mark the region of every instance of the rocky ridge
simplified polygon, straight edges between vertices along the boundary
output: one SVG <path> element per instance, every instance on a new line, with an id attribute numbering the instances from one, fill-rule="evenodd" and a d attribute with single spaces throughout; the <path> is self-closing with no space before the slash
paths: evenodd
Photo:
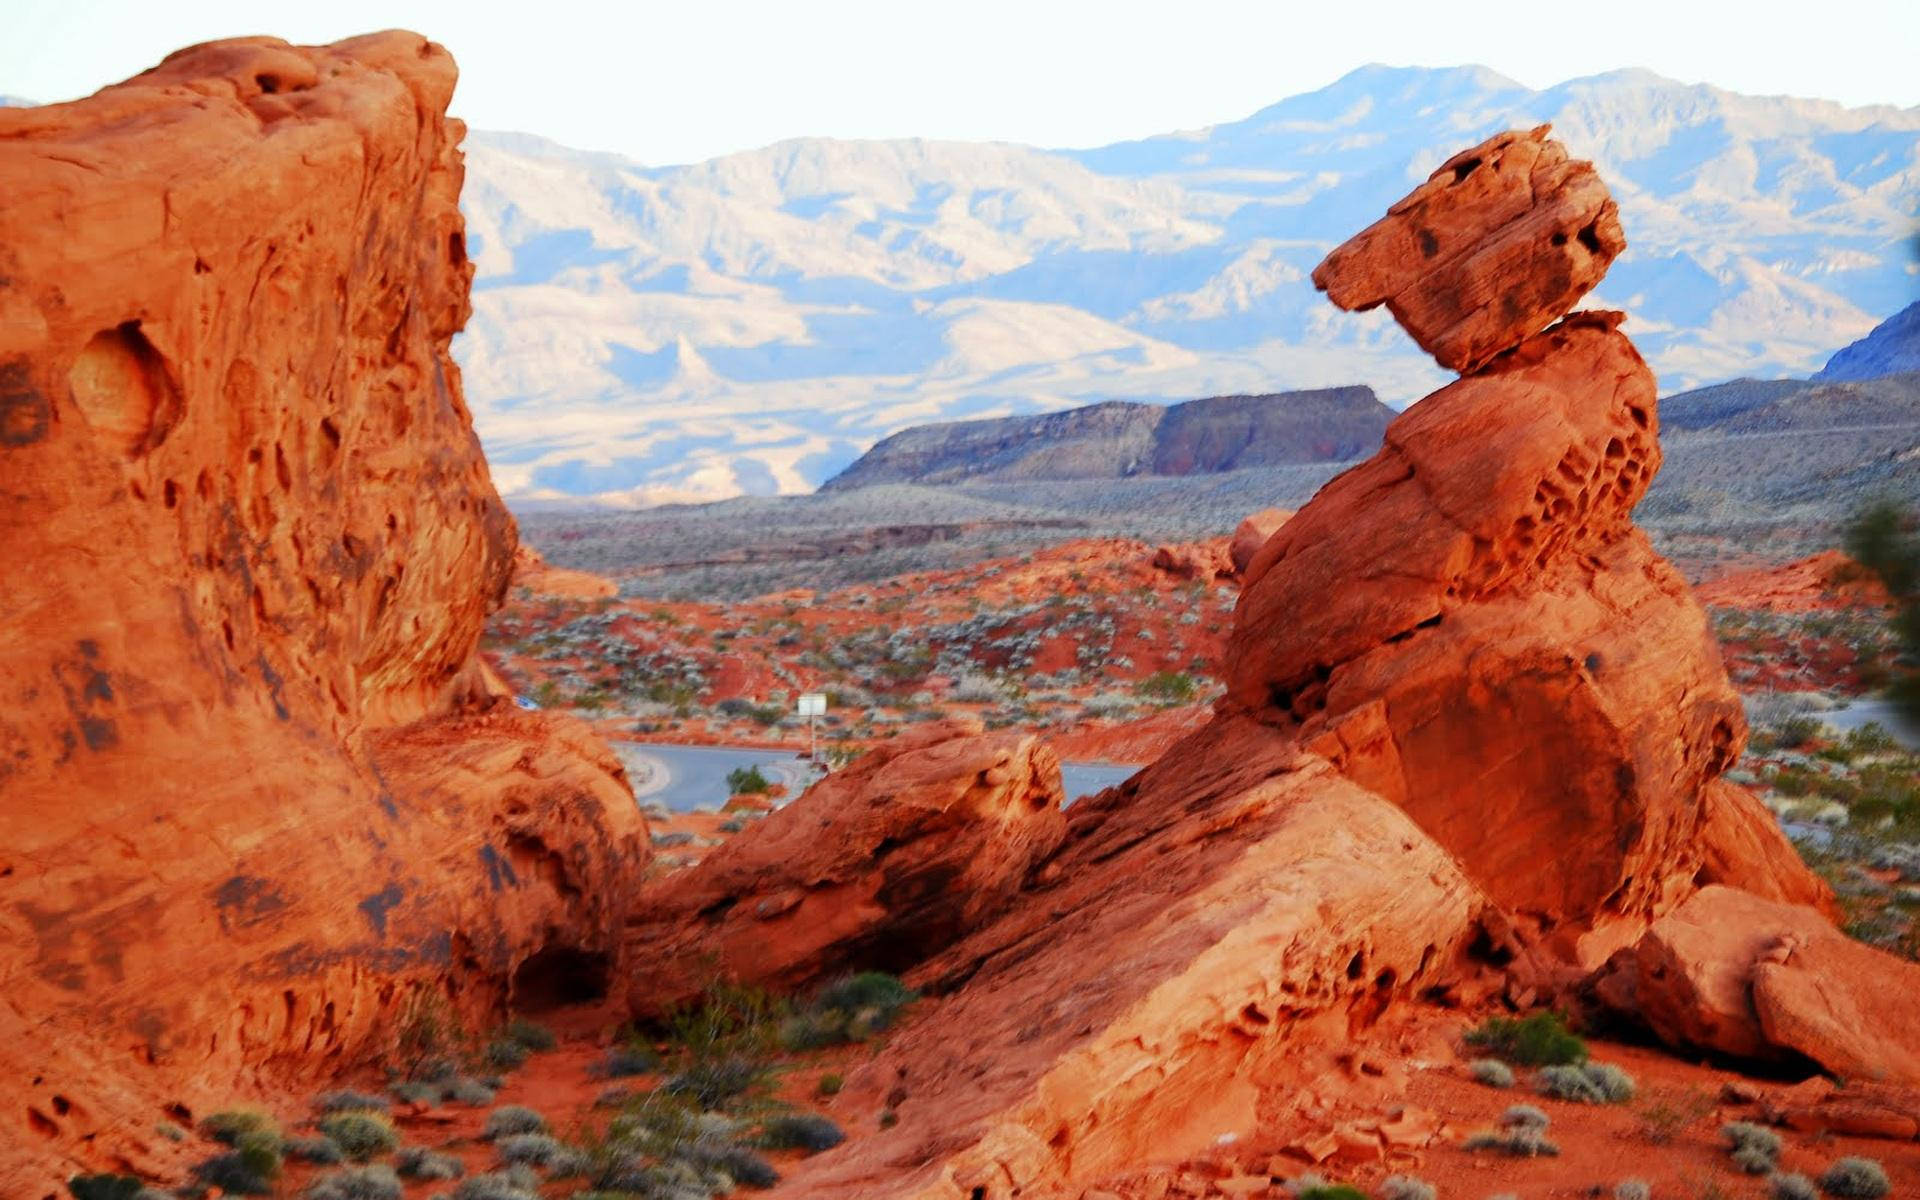
<path id="1" fill-rule="evenodd" d="M 336 1075 L 386 1048 L 397 1012 L 416 995 L 437 995 L 470 1020 L 498 1013 L 512 991 L 537 1002 L 545 965 L 608 965 L 632 884 L 648 860 L 644 831 L 618 760 L 580 723 L 505 706 L 474 651 L 485 617 L 506 591 L 517 539 L 476 440 L 448 344 L 468 315 L 459 122 L 444 117 L 457 72 L 443 47 L 398 31 L 308 48 L 259 37 L 190 47 L 136 78 L 75 103 L 0 111 L 0 464 L 0 551 L 13 566 L 0 632 L 0 981 L 0 1065 L 12 1128 L 0 1137 L 0 1177 L 10 1195 L 49 1195 L 79 1165 L 168 1173 L 184 1150 L 156 1132 L 219 1105 Z"/>

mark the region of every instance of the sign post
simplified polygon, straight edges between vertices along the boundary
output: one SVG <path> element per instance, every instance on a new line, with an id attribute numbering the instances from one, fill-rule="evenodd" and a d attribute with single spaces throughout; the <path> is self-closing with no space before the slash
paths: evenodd
<path id="1" fill-rule="evenodd" d="M 827 698 L 824 693 L 801 693 L 797 700 L 797 715 L 807 717 L 809 732 L 809 761 L 817 764 L 817 743 L 816 720 L 826 712 Z"/>

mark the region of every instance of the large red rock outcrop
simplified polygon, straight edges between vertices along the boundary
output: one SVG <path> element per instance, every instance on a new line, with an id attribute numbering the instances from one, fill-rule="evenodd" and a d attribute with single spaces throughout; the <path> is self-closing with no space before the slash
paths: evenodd
<path id="1" fill-rule="evenodd" d="M 1920 991 L 1920 967 L 1847 938 L 1816 910 L 1713 885 L 1703 889 L 1659 922 L 1632 948 L 1620 951 L 1596 981 L 1600 999 L 1679 1048 L 1715 1051 L 1744 1059 L 1808 1059 L 1842 1078 L 1920 1086 L 1920 1017 L 1912 1003 Z"/>
<path id="2" fill-rule="evenodd" d="M 788 1186 L 798 1196 L 1010 1197 L 1068 1195 L 1131 1163 L 1173 1160 L 1253 1130 L 1262 1110 L 1284 1104 L 1301 1047 L 1321 1039 L 1359 1040 L 1387 1008 L 1414 996 L 1483 988 L 1476 947 L 1497 946 L 1520 986 L 1573 983 L 1694 891 L 1717 820 L 1708 788 L 1739 753 L 1745 725 L 1699 605 L 1629 519 L 1659 461 L 1654 380 L 1611 314 L 1578 314 L 1542 331 L 1600 277 L 1620 238 L 1603 228 L 1599 250 L 1566 248 L 1566 222 L 1610 222 L 1613 206 L 1595 175 L 1537 132 L 1500 138 L 1456 161 L 1380 225 L 1331 255 L 1320 276 L 1337 281 L 1376 280 L 1402 322 L 1474 372 L 1415 405 L 1393 423 L 1378 455 L 1328 485 L 1249 559 L 1228 652 L 1229 689 L 1212 720 L 1127 784 L 1071 808 L 1065 842 L 1007 913 L 922 965 L 910 978 L 939 999 L 848 1082 L 838 1106 L 858 1122 L 889 1105 L 899 1125 L 808 1161 Z M 1784 893 L 1819 888 L 1797 863 L 1772 862 Z M 1438 228 L 1431 258 L 1418 250 L 1427 224 Z"/>
<path id="3" fill-rule="evenodd" d="M 497 1010 L 523 966 L 610 961 L 628 887 L 646 861 L 644 834 L 618 763 L 578 724 L 492 708 L 474 650 L 484 617 L 505 591 L 517 538 L 488 476 L 447 347 L 468 314 L 458 123 L 444 119 L 456 72 L 444 49 L 413 34 L 385 33 L 314 49 L 254 38 L 184 49 L 144 75 L 75 103 L 0 112 L 0 555 L 10 566 L 0 648 L 0 1092 L 11 1128 L 0 1134 L 0 1191 L 38 1198 L 78 1166 L 164 1168 L 173 1149 L 154 1126 L 360 1062 L 384 1045 L 396 1007 L 418 988 L 445 989 L 471 1017 Z"/>
<path id="4" fill-rule="evenodd" d="M 1236 572 L 1243 572 L 1266 541 L 1294 515 L 1292 510 L 1269 508 L 1248 515 L 1238 524 L 1229 544 L 1229 556 Z"/>
<path id="5" fill-rule="evenodd" d="M 914 730 L 881 744 L 757 826 L 752 836 L 734 838 L 691 869 L 661 878 L 638 897 L 627 941 L 633 1010 L 655 1014 L 691 998 L 718 978 L 745 979 L 791 991 L 851 969 L 902 969 L 996 917 L 1021 889 L 1029 872 L 1057 848 L 1065 830 L 1059 760 L 1037 736 L 1012 732 L 984 735 L 979 721 L 957 721 Z"/>

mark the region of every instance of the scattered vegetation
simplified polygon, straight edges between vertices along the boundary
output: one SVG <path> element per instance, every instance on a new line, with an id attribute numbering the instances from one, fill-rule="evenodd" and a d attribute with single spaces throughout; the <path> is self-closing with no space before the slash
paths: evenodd
<path id="1" fill-rule="evenodd" d="M 1470 1073 L 1476 1081 L 1490 1087 L 1504 1089 L 1512 1087 L 1515 1082 L 1514 1071 L 1505 1063 L 1498 1059 L 1485 1058 L 1474 1060 L 1469 1066 Z"/>
<path id="2" fill-rule="evenodd" d="M 518 1105 L 506 1105 L 495 1109 L 489 1115 L 483 1127 L 482 1137 L 491 1140 L 517 1135 L 548 1132 L 546 1119 L 534 1109 Z"/>
<path id="3" fill-rule="evenodd" d="M 284 1157 L 288 1159 L 318 1165 L 337 1165 L 345 1161 L 346 1157 L 340 1146 L 329 1137 L 321 1136 L 284 1138 L 282 1145 Z"/>
<path id="4" fill-rule="evenodd" d="M 840 978 L 824 986 L 802 1010 L 780 1023 L 777 1041 L 788 1051 L 805 1051 L 835 1045 L 864 1041 L 891 1026 L 917 996 L 893 975 L 877 972 L 865 972 Z"/>
<path id="5" fill-rule="evenodd" d="M 1640 1132 L 1645 1139 L 1656 1144 L 1667 1144 L 1712 1113 L 1716 1106 L 1713 1096 L 1702 1088 L 1680 1090 L 1666 1089 L 1653 1094 L 1639 1111 Z"/>
<path id="6" fill-rule="evenodd" d="M 68 1188 L 75 1200 L 136 1200 L 144 1185 L 138 1177 L 110 1174 L 73 1176 L 68 1182 Z"/>
<path id="7" fill-rule="evenodd" d="M 459 1158 L 417 1146 L 408 1146 L 400 1149 L 395 1155 L 394 1164 L 397 1174 L 408 1179 L 431 1180 L 457 1180 L 465 1173 Z"/>
<path id="8" fill-rule="evenodd" d="M 1770 1174 L 1774 1171 L 1783 1146 L 1781 1137 L 1771 1129 L 1749 1122 L 1731 1122 L 1722 1127 L 1721 1136 L 1735 1165 L 1746 1174 Z"/>
<path id="9" fill-rule="evenodd" d="M 1496 1130 L 1475 1132 L 1465 1140 L 1462 1147 L 1471 1152 L 1488 1150 L 1518 1157 L 1558 1156 L 1560 1147 L 1547 1138 L 1546 1132 L 1550 1125 L 1550 1117 L 1543 1111 L 1531 1105 L 1514 1105 L 1505 1110 L 1498 1120 Z"/>
<path id="10" fill-rule="evenodd" d="M 360 1162 L 389 1153 L 398 1148 L 400 1138 L 389 1117 L 385 1113 L 363 1110 L 350 1110 L 327 1114 L 316 1123 L 320 1133 L 338 1146 L 347 1158 Z"/>
<path id="11" fill-rule="evenodd" d="M 391 1106 L 385 1097 L 350 1089 L 343 1089 L 322 1093 L 313 1100 L 314 1111 L 324 1114 L 348 1111 L 370 1111 L 387 1112 Z"/>
<path id="12" fill-rule="evenodd" d="M 317 1177 L 309 1184 L 304 1193 L 306 1200 L 402 1200 L 403 1185 L 393 1169 L 384 1165 L 375 1165 L 349 1167 Z"/>
<path id="13" fill-rule="evenodd" d="M 732 794 L 738 795 L 767 793 L 771 788 L 771 783 L 761 771 L 758 765 L 730 770 L 726 778 Z"/>
<path id="14" fill-rule="evenodd" d="M 1770 1200 L 1818 1200 L 1818 1191 L 1814 1183 L 1804 1175 L 1796 1173 L 1774 1174 L 1768 1182 Z"/>
<path id="15" fill-rule="evenodd" d="M 537 1177 L 507 1173 L 490 1173 L 471 1177 L 459 1183 L 453 1194 L 453 1200 L 540 1200 L 537 1190 L 539 1181 Z"/>
<path id="16" fill-rule="evenodd" d="M 1137 694 L 1154 702 L 1172 705 L 1192 702 L 1199 695 L 1200 685 L 1191 675 L 1181 672 L 1162 670 L 1145 677 L 1134 687 Z"/>
<path id="17" fill-rule="evenodd" d="M 1844 1157 L 1835 1161 L 1820 1177 L 1820 1186 L 1828 1195 L 1847 1200 L 1876 1200 L 1889 1194 L 1891 1185 L 1885 1171 L 1877 1161 L 1862 1157 Z"/>
<path id="18" fill-rule="evenodd" d="M 1613 1200 L 1650 1200 L 1652 1187 L 1645 1181 L 1634 1177 L 1620 1181 L 1613 1190 Z"/>
<path id="19" fill-rule="evenodd" d="M 1890 502 L 1878 502 L 1863 509 L 1850 524 L 1846 537 L 1848 551 L 1860 565 L 1877 576 L 1898 607 L 1891 626 L 1898 643 L 1898 654 L 1888 672 L 1887 695 L 1907 717 L 1920 722 L 1920 516 Z"/>
<path id="20" fill-rule="evenodd" d="M 816 1114 L 778 1114 L 762 1124 L 759 1140 L 760 1144 L 769 1149 L 798 1149 L 813 1153 L 832 1148 L 844 1140 L 845 1134 L 839 1126 L 827 1117 Z"/>
<path id="21" fill-rule="evenodd" d="M 1464 1036 L 1467 1044 L 1505 1062 L 1526 1066 L 1565 1065 L 1583 1063 L 1588 1057 L 1588 1049 L 1584 1041 L 1568 1029 L 1564 1016 L 1549 1010 L 1544 1010 L 1519 1019 L 1500 1017 L 1490 1018 Z"/>
<path id="22" fill-rule="evenodd" d="M 1635 1082 L 1623 1069 L 1610 1064 L 1588 1062 L 1575 1065 L 1545 1066 L 1540 1072 L 1537 1086 L 1541 1093 L 1552 1098 L 1573 1102 L 1595 1104 L 1619 1104 L 1631 1100 L 1635 1094 Z"/>
<path id="23" fill-rule="evenodd" d="M 1434 1185 L 1410 1176 L 1396 1174 L 1389 1177 L 1382 1182 L 1380 1189 L 1381 1200 L 1437 1200 L 1438 1191 Z"/>

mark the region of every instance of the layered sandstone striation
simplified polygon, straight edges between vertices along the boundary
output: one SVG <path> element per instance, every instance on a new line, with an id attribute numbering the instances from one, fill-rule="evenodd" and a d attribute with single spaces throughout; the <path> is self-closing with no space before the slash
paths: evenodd
<path id="1" fill-rule="evenodd" d="M 1228 655 L 1229 690 L 1210 721 L 1129 782 L 1069 809 L 1065 839 L 1004 914 L 932 956 L 909 977 L 936 999 L 847 1085 L 838 1106 L 854 1121 L 891 1107 L 898 1125 L 808 1161 L 789 1186 L 803 1196 L 993 1197 L 1070 1195 L 1131 1165 L 1193 1154 L 1286 1113 L 1311 1045 L 1360 1041 L 1390 1007 L 1417 996 L 1536 995 L 1575 984 L 1718 874 L 1774 895 L 1825 898 L 1821 885 L 1789 856 L 1733 864 L 1726 848 L 1765 842 L 1749 807 L 1716 790 L 1746 731 L 1700 606 L 1630 520 L 1659 462 L 1654 379 L 1610 313 L 1566 315 L 1623 244 L 1599 178 L 1538 131 L 1501 136 L 1453 161 L 1377 226 L 1332 254 L 1317 275 L 1344 306 L 1386 302 L 1413 334 L 1469 374 L 1412 407 L 1387 429 L 1384 447 L 1266 535 L 1248 557 Z"/>
<path id="2" fill-rule="evenodd" d="M 314 49 L 254 38 L 184 49 L 148 73 L 75 103 L 0 112 L 0 555 L 12 564 L 0 630 L 0 952 L 0 1069 L 12 1128 L 0 1136 L 0 1174 L 9 1195 L 41 1195 L 73 1168 L 168 1167 L 157 1124 L 363 1061 L 387 1040 L 396 1007 L 419 988 L 443 990 L 470 1016 L 496 1009 L 516 983 L 538 994 L 541 963 L 566 962 L 573 978 L 611 961 L 629 884 L 645 864 L 645 837 L 619 765 L 581 725 L 499 708 L 474 652 L 484 617 L 507 587 L 517 537 L 489 479 L 447 347 L 468 314 L 458 123 L 444 118 L 456 71 L 444 49 L 413 34 L 384 33 Z"/>

